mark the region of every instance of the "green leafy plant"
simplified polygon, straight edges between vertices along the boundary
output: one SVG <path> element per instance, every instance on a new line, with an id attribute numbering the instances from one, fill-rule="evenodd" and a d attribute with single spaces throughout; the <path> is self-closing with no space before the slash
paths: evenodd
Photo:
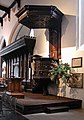
<path id="1" fill-rule="evenodd" d="M 49 74 L 48 74 L 51 80 L 51 81 L 55 81 L 58 86 L 59 82 L 59 80 L 61 77 L 64 81 L 64 77 L 67 81 L 67 83 L 71 75 L 70 70 L 70 65 L 67 63 L 62 63 L 62 61 L 59 65 L 56 61 L 53 61 L 51 64 L 51 69 L 49 70 Z"/>

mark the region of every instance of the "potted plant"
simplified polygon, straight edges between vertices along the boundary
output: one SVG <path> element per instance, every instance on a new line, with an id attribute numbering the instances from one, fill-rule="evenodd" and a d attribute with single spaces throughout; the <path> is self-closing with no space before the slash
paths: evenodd
<path id="1" fill-rule="evenodd" d="M 62 63 L 62 61 L 59 65 L 56 61 L 52 61 L 51 65 L 51 69 L 49 70 L 49 74 L 48 74 L 52 82 L 53 81 L 54 81 L 57 87 L 58 85 L 59 87 L 59 79 L 62 78 L 60 79 L 65 80 L 66 78 L 66 82 L 68 82 L 71 75 L 70 70 L 70 65 L 67 63 Z"/>

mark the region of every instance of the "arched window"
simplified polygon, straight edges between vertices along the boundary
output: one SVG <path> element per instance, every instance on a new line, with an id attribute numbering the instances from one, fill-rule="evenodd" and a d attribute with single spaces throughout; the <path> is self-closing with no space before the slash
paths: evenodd
<path id="1" fill-rule="evenodd" d="M 0 75 L 1 77 L 5 78 L 6 74 L 6 62 L 1 59 L 1 56 L 0 58 L 0 72 L 1 70 Z M 4 37 L 2 35 L 0 47 L 1 49 L 5 47 L 6 47 L 6 42 Z"/>

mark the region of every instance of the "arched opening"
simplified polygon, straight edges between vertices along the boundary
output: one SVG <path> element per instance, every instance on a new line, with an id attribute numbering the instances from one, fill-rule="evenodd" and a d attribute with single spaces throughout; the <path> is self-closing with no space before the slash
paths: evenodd
<path id="1" fill-rule="evenodd" d="M 0 75 L 3 79 L 4 78 L 6 77 L 6 63 L 3 59 L 3 58 L 0 57 L 0 72 L 1 70 Z M 6 47 L 6 42 L 4 36 L 1 41 L 1 49 L 5 47 Z"/>
<path id="2" fill-rule="evenodd" d="M 2 48 L 6 47 L 6 45 L 5 38 L 3 42 Z"/>

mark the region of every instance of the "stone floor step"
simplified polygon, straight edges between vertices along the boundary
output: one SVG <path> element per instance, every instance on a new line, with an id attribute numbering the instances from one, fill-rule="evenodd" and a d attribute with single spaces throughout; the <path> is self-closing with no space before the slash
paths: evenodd
<path id="1" fill-rule="evenodd" d="M 61 112 L 65 112 L 69 111 L 69 107 L 67 106 L 60 106 L 56 107 L 46 107 L 45 112 L 46 113 L 56 113 Z"/>

